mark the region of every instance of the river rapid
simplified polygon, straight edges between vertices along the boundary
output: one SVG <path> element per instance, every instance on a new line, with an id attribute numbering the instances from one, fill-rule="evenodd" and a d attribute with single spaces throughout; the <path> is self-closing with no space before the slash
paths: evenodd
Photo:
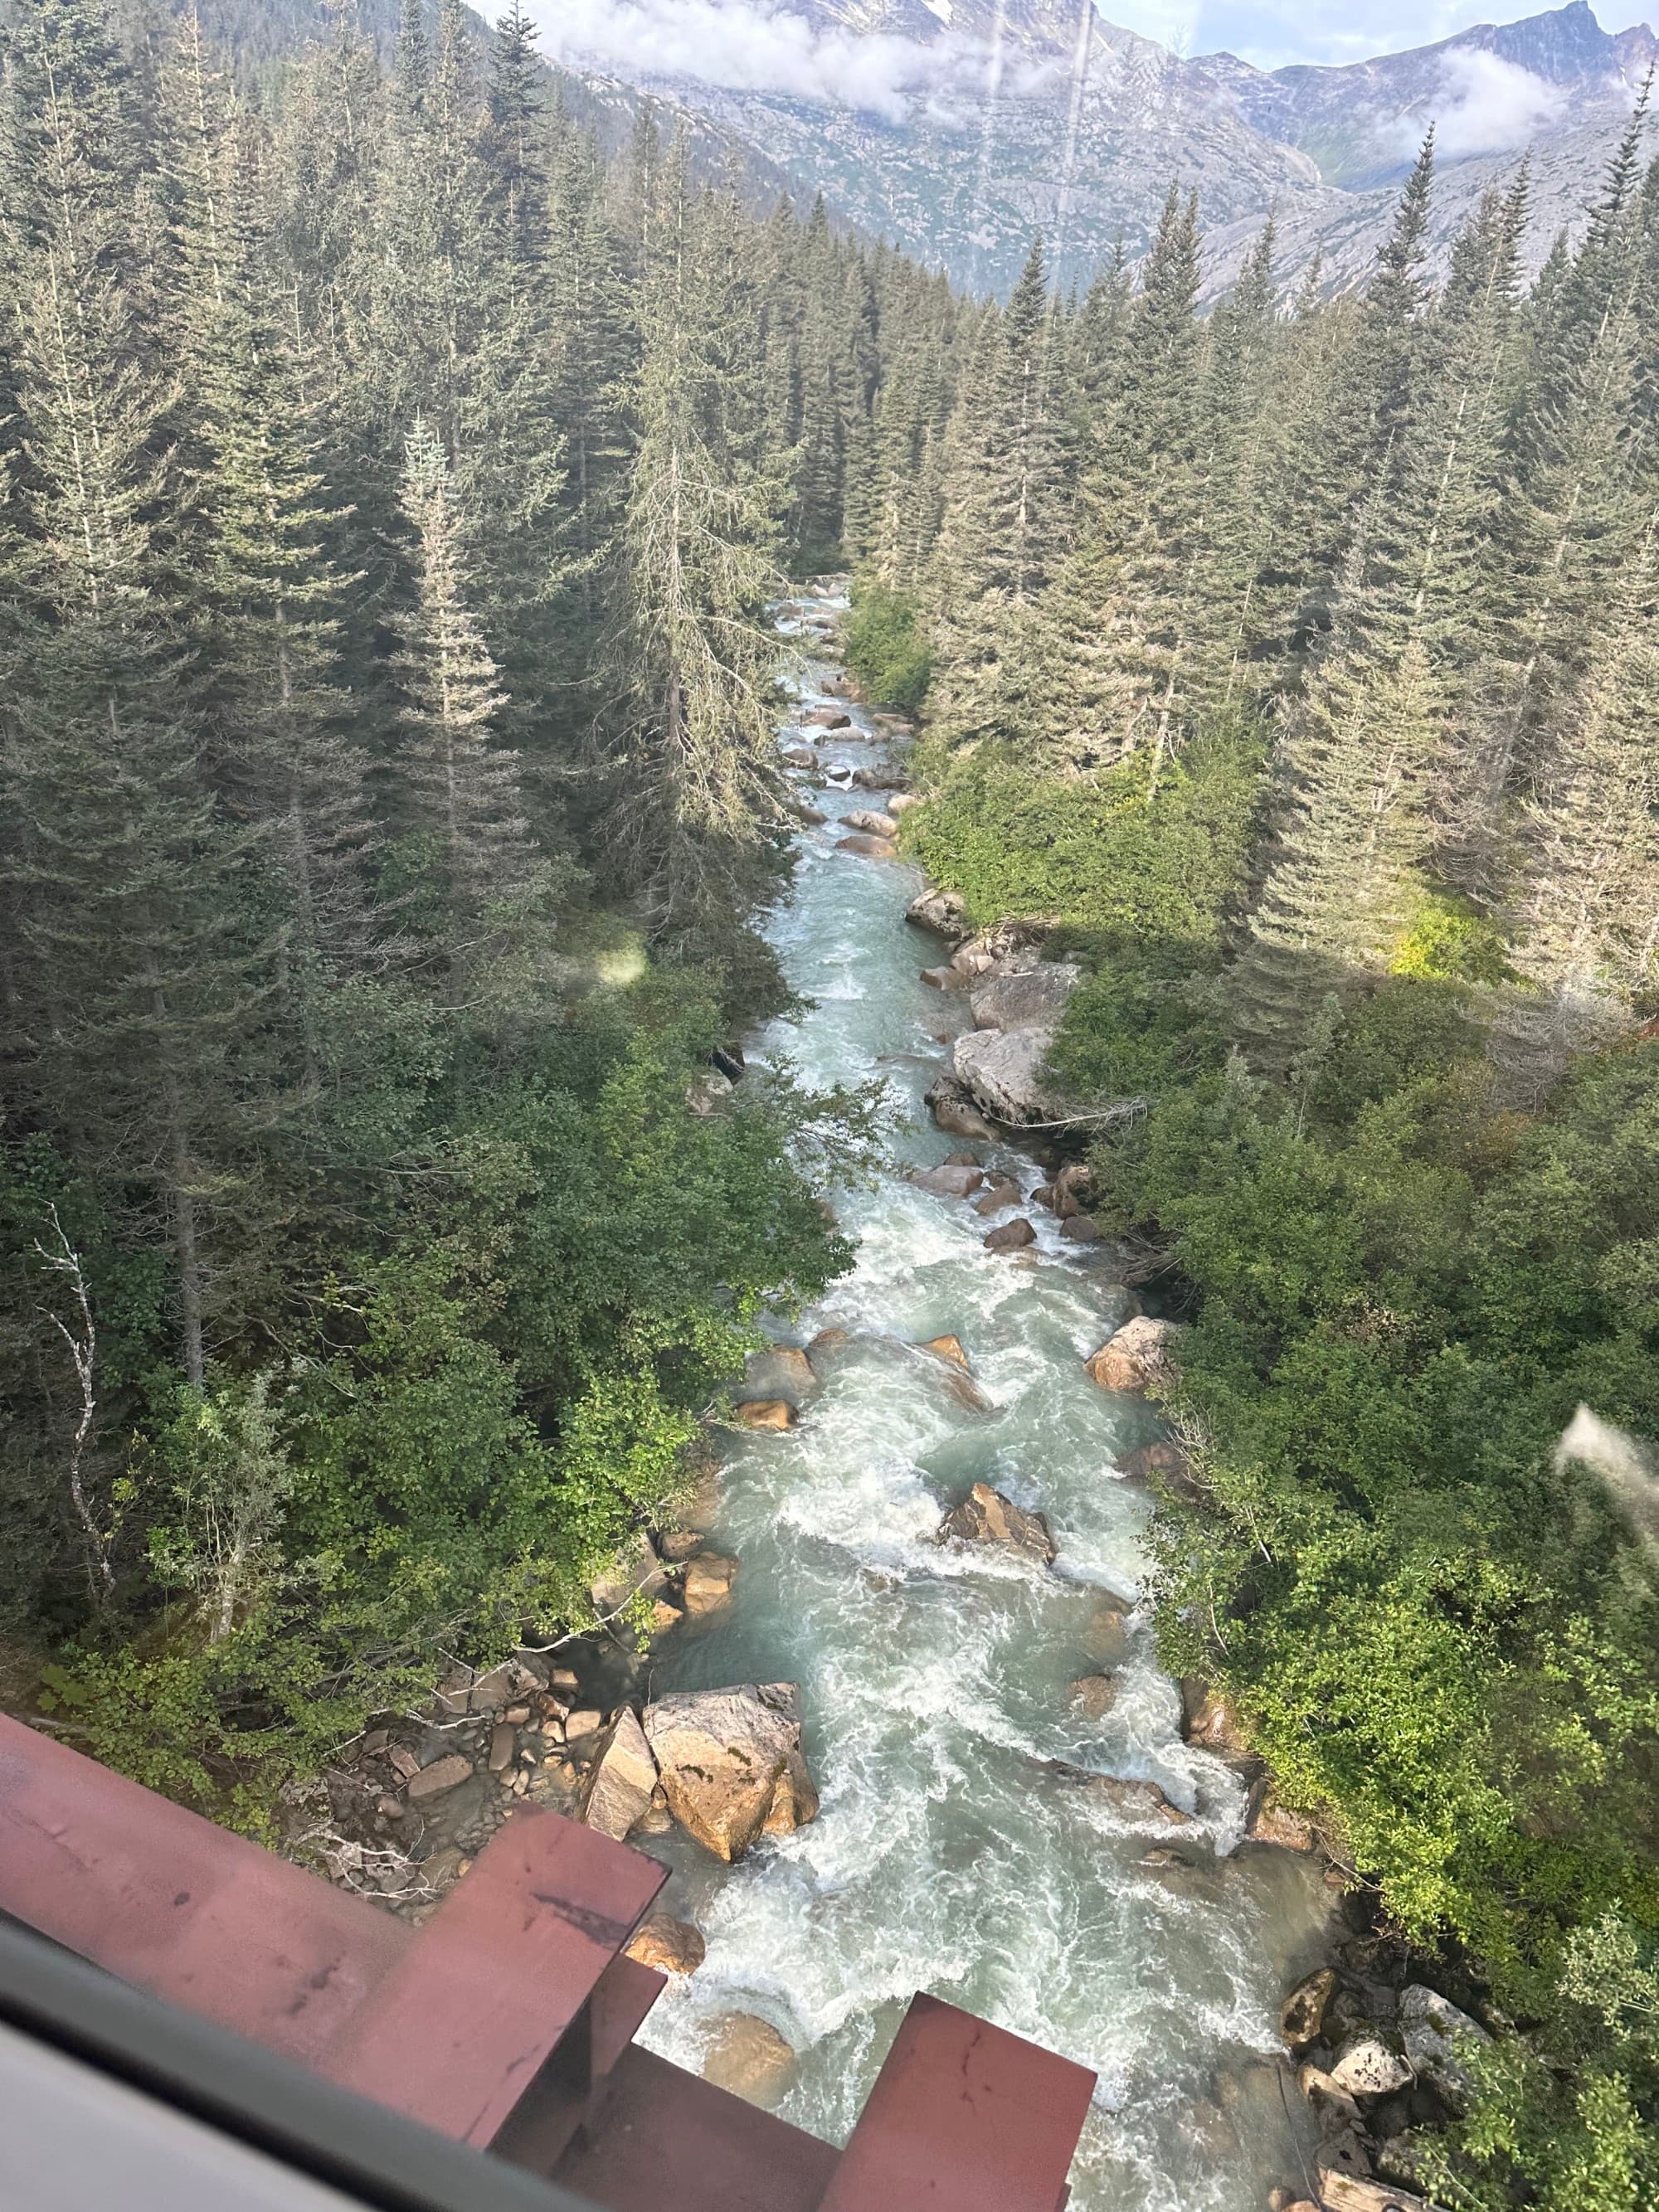
<path id="1" fill-rule="evenodd" d="M 937 945 L 903 921 L 920 872 L 836 850 L 842 814 L 882 799 L 834 784 L 832 771 L 892 758 L 890 746 L 807 732 L 824 768 L 801 793 L 830 818 L 802 836 L 792 891 L 768 929 L 790 982 L 811 1010 L 770 1025 L 749 1044 L 750 1061 L 784 1057 L 816 1085 L 885 1079 L 907 1114 L 880 1185 L 838 1201 L 858 1262 L 781 1340 L 801 1342 L 829 1326 L 856 1334 L 793 1431 L 731 1438 L 712 1543 L 741 1559 L 735 1604 L 700 1633 L 680 1632 L 657 1649 L 651 1690 L 785 1680 L 800 1685 L 819 1819 L 728 1869 L 677 1833 L 650 1844 L 675 1870 L 665 1905 L 703 1929 L 707 1962 L 660 1999 L 641 2039 L 696 2069 L 716 2021 L 732 2010 L 763 2016 L 799 2054 L 780 2113 L 832 2142 L 846 2138 L 914 1991 L 929 1990 L 1096 2069 L 1100 2082 L 1073 2175 L 1073 2212 L 1261 2212 L 1269 2185 L 1297 2173 L 1274 2024 L 1279 1993 L 1316 1954 L 1330 1899 L 1316 1867 L 1284 1852 L 1237 1846 L 1244 1803 L 1233 1774 L 1180 1739 L 1178 1693 L 1159 1670 L 1149 1622 L 1135 1613 L 1115 1708 L 1091 1723 L 1072 1707 L 1068 1684 L 1102 1663 L 1102 1599 L 1139 1597 L 1147 1500 L 1114 1462 L 1153 1431 L 1146 1409 L 1097 1389 L 1081 1367 L 1115 1321 L 1112 1288 L 1037 1207 L 1038 1243 L 1019 1255 L 987 1253 L 972 1206 L 915 1188 L 902 1176 L 961 1145 L 935 1130 L 921 1100 L 967 1008 L 918 980 Z M 994 1547 L 937 1544 L 939 1518 L 980 1478 L 1049 1517 L 1060 1556 L 1047 1571 Z M 1135 1829 L 1051 1763 L 1155 1781 L 1202 1826 L 1177 1832 Z M 975 1413 L 953 1397 L 937 1366 L 900 1346 L 955 1334 L 995 1410 Z M 1043 1177 L 1012 1148 L 977 1146 L 1029 1191 Z M 804 705 L 822 703 L 833 666 L 809 662 L 794 683 Z M 1189 1870 L 1139 1864 L 1162 1844 L 1196 1862 Z"/>

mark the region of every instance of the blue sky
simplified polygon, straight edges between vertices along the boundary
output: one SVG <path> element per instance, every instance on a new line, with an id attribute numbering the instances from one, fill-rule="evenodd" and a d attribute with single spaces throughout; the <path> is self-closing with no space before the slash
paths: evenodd
<path id="1" fill-rule="evenodd" d="M 1436 41 L 1481 21 L 1507 21 L 1547 11 L 1547 0 L 1524 5 L 1449 0 L 1099 0 L 1108 19 L 1189 53 L 1228 49 L 1264 67 L 1294 62 L 1343 63 Z M 1640 4 L 1597 6 L 1602 27 L 1614 31 L 1646 18 Z"/>

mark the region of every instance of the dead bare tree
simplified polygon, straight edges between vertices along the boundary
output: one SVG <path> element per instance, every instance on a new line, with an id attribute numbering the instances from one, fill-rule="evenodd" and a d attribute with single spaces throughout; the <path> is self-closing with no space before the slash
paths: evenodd
<path id="1" fill-rule="evenodd" d="M 72 1328 L 46 1306 L 36 1309 L 57 1329 L 67 1346 L 78 1385 L 80 1409 L 70 1446 L 69 1485 L 72 1504 L 88 1543 L 88 1576 L 94 1605 L 102 1609 L 112 1596 L 115 1579 L 106 1540 L 88 1500 L 84 1476 L 86 1451 L 96 1416 L 97 1330 L 82 1261 L 65 1235 L 54 1202 L 46 1211 L 58 1249 L 52 1250 L 37 1238 L 33 1247 L 44 1265 L 68 1285 L 78 1315 L 78 1326 Z"/>

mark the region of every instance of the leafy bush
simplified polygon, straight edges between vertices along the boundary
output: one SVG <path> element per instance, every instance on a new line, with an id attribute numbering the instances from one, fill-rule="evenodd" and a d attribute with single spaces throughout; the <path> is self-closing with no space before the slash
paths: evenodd
<path id="1" fill-rule="evenodd" d="M 932 661 L 916 602 L 910 596 L 891 590 L 866 576 L 855 582 L 845 643 L 848 667 L 868 698 L 911 715 L 919 712 L 927 694 Z"/>

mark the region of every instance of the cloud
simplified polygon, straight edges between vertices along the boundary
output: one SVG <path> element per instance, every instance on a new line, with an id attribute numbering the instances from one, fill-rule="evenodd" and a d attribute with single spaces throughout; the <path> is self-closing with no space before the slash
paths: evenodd
<path id="1" fill-rule="evenodd" d="M 1450 160 L 1521 148 L 1560 119 L 1568 105 L 1567 91 L 1492 53 L 1480 49 L 1462 49 L 1446 57 L 1439 89 L 1432 100 L 1393 126 L 1402 152 L 1415 151 L 1429 115 L 1435 121 L 1437 151 Z"/>
<path id="2" fill-rule="evenodd" d="M 533 6 L 551 56 L 637 77 L 687 76 L 714 87 L 778 94 L 819 104 L 845 106 L 902 123 L 915 101 L 944 92 L 980 93 L 1000 61 L 982 42 L 948 39 L 929 43 L 890 34 L 817 28 L 781 0 L 555 0 L 551 8 Z"/>

